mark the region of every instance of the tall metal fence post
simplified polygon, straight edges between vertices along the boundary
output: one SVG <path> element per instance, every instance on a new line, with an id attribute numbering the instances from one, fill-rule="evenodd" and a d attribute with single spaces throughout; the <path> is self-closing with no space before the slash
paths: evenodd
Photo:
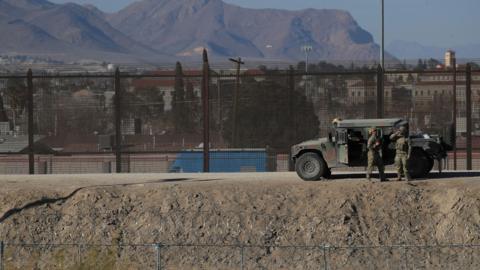
<path id="1" fill-rule="evenodd" d="M 210 156 L 210 125 L 209 102 L 209 92 L 210 80 L 209 76 L 210 71 L 208 59 L 208 55 L 206 49 L 204 49 L 203 54 L 203 66 L 202 89 L 202 93 L 203 115 L 203 172 L 209 172 L 210 170 L 209 162 Z"/>
<path id="2" fill-rule="evenodd" d="M 122 140 L 121 126 L 122 112 L 122 98 L 121 87 L 120 72 L 119 68 L 117 68 L 114 75 L 114 81 L 115 101 L 114 99 L 115 105 L 115 145 L 116 167 L 116 172 L 121 174 L 122 170 L 122 156 L 121 158 L 122 152 L 121 148 Z"/>
<path id="3" fill-rule="evenodd" d="M 77 249 L 77 258 L 78 256 L 77 261 L 78 265 L 82 265 L 82 247 L 81 243 L 79 246 L 78 244 L 76 245 Z"/>
<path id="4" fill-rule="evenodd" d="M 240 84 L 240 74 L 241 64 L 245 64 L 239 56 L 238 59 L 236 59 L 230 58 L 229 60 L 235 63 L 236 63 L 236 78 L 234 91 L 233 98 L 233 118 L 232 139 L 232 143 L 231 147 L 235 148 L 236 146 L 237 127 L 238 109 L 239 92 Z"/>
<path id="5" fill-rule="evenodd" d="M 453 164 L 454 170 L 457 170 L 457 147 L 456 142 L 457 130 L 457 75 L 456 58 L 452 58 L 453 72 L 453 122 L 453 126 L 454 132 L 453 137 L 454 135 L 453 142 Z"/>
<path id="6" fill-rule="evenodd" d="M 290 134 L 290 144 L 292 145 L 298 143 L 297 141 L 296 143 L 297 138 L 296 133 L 296 122 L 294 110 L 295 83 L 294 69 L 292 65 L 289 67 L 288 76 L 288 116 L 290 120 L 290 128 L 289 126 Z M 293 171 L 295 170 L 293 160 L 290 158 L 292 153 L 291 154 L 291 149 L 289 149 L 288 162 L 288 171 Z"/>
<path id="7" fill-rule="evenodd" d="M 157 270 L 161 270 L 162 269 L 161 264 L 161 251 L 162 245 L 159 243 L 158 242 L 155 246 L 156 250 L 156 266 L 157 266 L 156 268 Z"/>
<path id="8" fill-rule="evenodd" d="M 471 79 L 471 65 L 467 63 L 466 70 L 466 143 L 467 165 L 466 163 L 467 170 L 472 170 L 472 102 Z"/>
<path id="9" fill-rule="evenodd" d="M 244 270 L 244 248 L 245 248 L 242 244 L 241 246 L 241 260 L 240 262 L 241 270 Z"/>
<path id="10" fill-rule="evenodd" d="M 27 97 L 28 105 L 27 103 L 28 117 L 28 146 L 29 168 L 29 174 L 33 175 L 35 172 L 34 149 L 34 124 L 33 113 L 34 109 L 33 102 L 33 73 L 30 68 L 27 73 Z"/>
<path id="11" fill-rule="evenodd" d="M 323 254 L 324 266 L 324 270 L 328 270 L 328 266 L 327 253 L 327 249 L 330 248 L 326 245 L 323 245 Z"/>
<path id="12" fill-rule="evenodd" d="M 376 97 L 377 95 L 376 106 L 376 117 L 379 118 L 383 118 L 384 112 L 384 69 L 379 65 L 377 69 L 377 92 Z"/>
<path id="13" fill-rule="evenodd" d="M 3 270 L 4 268 L 4 242 L 2 241 L 0 241 L 0 270 Z"/>

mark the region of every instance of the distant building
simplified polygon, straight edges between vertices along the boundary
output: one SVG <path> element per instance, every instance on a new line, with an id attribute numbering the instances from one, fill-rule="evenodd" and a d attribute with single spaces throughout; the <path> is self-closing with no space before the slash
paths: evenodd
<path id="1" fill-rule="evenodd" d="M 130 118 L 128 119 L 122 119 L 121 124 L 121 131 L 123 135 L 135 135 L 140 134 L 142 133 L 141 129 L 142 125 L 141 123 L 141 119 L 135 118 L 136 119 Z"/>
<path id="2" fill-rule="evenodd" d="M 163 93 L 165 105 L 164 110 L 168 111 L 172 110 L 173 97 L 175 85 L 175 71 L 156 71 L 149 74 L 157 77 L 137 79 L 132 81 L 129 88 L 129 91 L 132 92 L 136 89 L 149 89 Z M 190 83 L 193 87 L 193 91 L 198 98 L 201 94 L 201 82 L 202 70 L 187 70 L 183 72 L 184 76 L 184 83 L 185 87 Z"/>
<path id="3" fill-rule="evenodd" d="M 0 135 L 0 153 L 27 153 L 29 144 L 28 140 L 28 136 L 24 136 Z M 55 152 L 53 149 L 43 143 L 39 141 L 43 138 L 39 135 L 35 135 L 33 139 L 34 144 L 33 145 L 35 153 L 40 154 L 51 154 Z"/>
<path id="4" fill-rule="evenodd" d="M 445 54 L 445 68 L 452 68 L 455 62 L 455 52 L 452 50 L 448 50 Z"/>
<path id="5" fill-rule="evenodd" d="M 5 79 L 0 79 L 0 91 L 6 90 L 7 88 L 7 81 L 9 80 Z"/>
<path id="6" fill-rule="evenodd" d="M 164 102 L 165 102 L 164 110 L 168 111 L 172 110 L 173 97 L 175 89 L 175 71 L 167 70 L 160 70 L 149 73 L 154 77 L 137 79 L 133 80 L 129 87 L 129 91 L 133 92 L 136 89 L 146 89 L 146 88 L 163 93 Z M 185 88 L 189 84 L 193 87 L 193 91 L 196 97 L 201 97 L 202 70 L 183 70 Z M 236 82 L 236 70 L 231 70 L 224 70 L 211 74 L 211 83 L 217 85 L 217 90 L 221 88 L 221 85 L 227 84 L 232 85 Z M 248 77 L 254 78 L 255 81 L 260 82 L 265 80 L 265 72 L 258 69 L 243 69 L 241 72 L 241 78 Z M 213 76 L 218 74 L 220 76 Z"/>

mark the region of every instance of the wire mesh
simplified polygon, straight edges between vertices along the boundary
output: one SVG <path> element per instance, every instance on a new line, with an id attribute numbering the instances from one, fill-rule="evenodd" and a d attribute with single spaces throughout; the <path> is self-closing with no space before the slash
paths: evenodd
<path id="1" fill-rule="evenodd" d="M 413 245 L 401 246 L 287 246 L 265 245 L 254 246 L 248 245 L 146 245 L 114 245 L 48 244 L 18 244 L 6 243 L 1 263 L 4 269 L 243 269 L 370 269 L 478 269 L 480 263 L 478 259 L 479 247 L 470 245 L 417 246 Z"/>
<path id="2" fill-rule="evenodd" d="M 331 129 L 331 121 L 335 118 L 377 118 L 377 106 L 383 105 L 385 117 L 401 117 L 409 120 L 412 131 L 445 135 L 453 123 L 453 93 L 456 88 L 457 111 L 456 126 L 459 169 L 463 168 L 466 145 L 466 82 L 464 70 L 458 69 L 454 88 L 453 73 L 447 70 L 417 71 L 389 71 L 385 72 L 382 104 L 378 103 L 378 73 L 373 70 L 305 72 L 300 69 L 270 70 L 263 67 L 236 72 L 228 69 L 210 71 L 208 110 L 210 146 L 212 150 L 210 172 L 228 171 L 285 171 L 289 169 L 289 147 L 304 140 L 327 136 Z M 205 110 L 202 101 L 202 72 L 198 69 L 184 69 L 180 67 L 132 74 L 120 73 L 120 86 L 122 103 L 115 107 L 114 74 L 106 74 L 33 76 L 34 93 L 35 169 L 37 173 L 108 173 L 116 171 L 115 114 L 120 111 L 121 153 L 122 172 L 203 172 L 203 121 Z M 2 77 L 1 95 L 7 122 L 3 122 L 0 130 L 8 140 L 18 142 L 16 149 L 7 149 L 5 143 L 0 145 L 0 174 L 23 174 L 28 172 L 26 161 L 19 153 L 25 154 L 27 145 L 26 76 Z M 472 71 L 472 147 L 478 149 L 480 130 L 480 72 Z M 479 169 L 478 154 L 474 153 L 473 169 Z"/>

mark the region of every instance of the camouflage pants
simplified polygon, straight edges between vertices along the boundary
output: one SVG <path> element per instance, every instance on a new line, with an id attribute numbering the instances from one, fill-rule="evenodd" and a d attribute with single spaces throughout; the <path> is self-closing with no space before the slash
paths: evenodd
<path id="1" fill-rule="evenodd" d="M 402 174 L 403 176 L 404 174 L 406 179 L 410 179 L 410 177 L 407 166 L 408 162 L 407 154 L 403 153 L 397 153 L 395 157 L 395 166 L 397 171 L 398 177 L 399 178 L 401 178 Z"/>
<path id="2" fill-rule="evenodd" d="M 377 152 L 369 151 L 368 154 L 368 161 L 367 172 L 367 176 L 368 178 L 371 174 L 375 165 L 376 167 L 377 165 L 381 180 L 382 179 L 384 179 L 384 166 L 383 161 L 379 153 Z"/>

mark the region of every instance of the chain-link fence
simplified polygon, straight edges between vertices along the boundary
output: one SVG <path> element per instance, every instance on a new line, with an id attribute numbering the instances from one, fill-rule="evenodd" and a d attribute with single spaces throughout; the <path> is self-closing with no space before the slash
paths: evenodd
<path id="1" fill-rule="evenodd" d="M 225 209 L 216 209 L 201 211 L 147 209 L 133 221 L 129 213 L 134 209 L 121 207 L 105 211 L 104 207 L 93 207 L 84 200 L 79 200 L 74 211 L 66 212 L 51 206 L 38 208 L 15 209 L 2 217 L 0 224 L 0 270 L 21 269 L 478 269 L 480 265 L 480 245 L 476 244 L 479 229 L 476 223 L 468 221 L 471 216 L 458 216 L 452 220 L 451 213 L 441 213 L 435 210 L 423 209 L 412 215 L 407 209 L 400 209 L 389 214 L 393 222 L 388 225 L 381 219 L 373 219 L 367 226 L 349 214 L 328 215 L 329 210 L 306 204 L 304 213 L 292 213 L 285 209 L 278 211 L 274 214 L 251 210 L 229 211 Z M 372 237 L 358 235 L 365 226 Z"/>
<path id="2" fill-rule="evenodd" d="M 449 169 L 480 169 L 480 72 L 468 69 L 420 71 L 389 71 L 366 69 L 351 71 L 313 71 L 306 73 L 300 69 L 274 70 L 263 67 L 238 71 L 208 69 L 184 70 L 178 63 L 175 69 L 136 73 L 121 73 L 57 75 L 48 74 L 6 75 L 0 76 L 0 170 L 0 174 L 53 173 L 168 172 L 200 172 L 283 171 L 289 169 L 289 151 L 291 146 L 305 140 L 327 136 L 334 118 L 348 119 L 398 117 L 409 120 L 412 133 L 425 132 L 444 135 L 454 126 L 456 131 L 455 151 L 450 154 Z"/>
<path id="3" fill-rule="evenodd" d="M 20 244 L 0 242 L 0 270 L 24 269 L 156 269 L 310 269 L 403 269 L 478 269 L 480 265 L 480 245 L 468 245 L 464 244 L 450 245 L 402 245 L 380 246 L 343 246 L 315 245 L 311 246 L 245 245 L 178 245 L 156 244 L 122 245 L 56 244 Z"/>

